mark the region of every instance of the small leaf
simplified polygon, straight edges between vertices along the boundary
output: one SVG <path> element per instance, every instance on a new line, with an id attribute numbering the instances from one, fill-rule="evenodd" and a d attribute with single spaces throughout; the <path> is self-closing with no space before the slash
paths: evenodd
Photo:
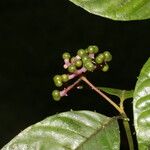
<path id="1" fill-rule="evenodd" d="M 134 115 L 134 123 L 137 136 L 138 143 L 139 147 L 139 150 L 150 150 L 150 57 L 143 67 L 139 76 L 138 80 L 136 84 L 134 95 L 133 107 Z"/>
<path id="2" fill-rule="evenodd" d="M 150 1 L 148 0 L 68 0 L 70 1 L 86 10 L 91 13 L 94 14 L 108 18 L 115 20 L 125 20 L 123 21 L 132 20 L 139 20 L 146 19 L 150 18 Z"/>
<path id="3" fill-rule="evenodd" d="M 50 117 L 36 124 L 29 127 L 22 132 L 11 141 L 4 147 L 3 146 L 2 150 L 36 150 L 42 150 L 40 149 L 47 150 L 100 150 L 98 149 L 106 150 L 119 150 L 120 144 L 120 140 L 119 129 L 117 121 L 115 117 L 111 118 L 97 113 L 96 112 L 86 111 L 71 111 L 69 112 L 61 113 Z"/>
<path id="4" fill-rule="evenodd" d="M 133 96 L 133 92 L 135 91 L 131 90 L 126 91 L 128 90 L 122 90 L 113 88 L 103 87 L 99 87 L 99 89 L 111 95 L 113 95 L 119 97 L 119 98 L 124 100 L 127 99 L 134 97 Z"/>

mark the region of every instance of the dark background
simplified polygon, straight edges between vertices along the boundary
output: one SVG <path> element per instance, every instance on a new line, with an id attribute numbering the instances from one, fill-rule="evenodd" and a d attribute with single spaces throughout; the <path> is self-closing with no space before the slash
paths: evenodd
<path id="1" fill-rule="evenodd" d="M 59 74 L 63 73 L 61 56 L 64 51 L 68 51 L 74 54 L 78 48 L 85 48 L 91 44 L 95 44 L 99 46 L 102 51 L 110 50 L 113 56 L 113 60 L 111 64 L 111 70 L 107 73 L 96 72 L 87 76 L 95 85 L 108 86 L 117 88 L 130 89 L 134 88 L 137 77 L 142 66 L 148 58 L 150 54 L 150 43 L 149 39 L 150 31 L 150 20 L 126 22 L 117 22 L 90 14 L 66 0 L 56 0 L 52 1 L 48 0 L 1 0 L 0 3 L 0 147 L 2 147 L 21 131 L 28 126 L 58 112 L 67 111 L 71 109 L 76 110 L 86 109 L 91 110 L 95 110 L 109 116 L 118 114 L 113 110 L 112 107 L 103 101 L 99 101 L 98 96 L 85 87 L 82 91 L 73 90 L 69 96 L 58 102 L 52 100 L 51 93 L 54 88 L 52 78 L 55 74 Z M 125 105 L 130 109 L 127 109 L 128 114 L 131 114 L 132 103 Z"/>

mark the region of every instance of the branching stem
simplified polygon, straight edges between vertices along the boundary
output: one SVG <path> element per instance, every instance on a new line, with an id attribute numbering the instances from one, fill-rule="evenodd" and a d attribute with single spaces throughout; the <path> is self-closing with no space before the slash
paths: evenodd
<path id="1" fill-rule="evenodd" d="M 77 85 L 81 80 L 81 78 L 78 79 L 78 80 L 74 82 L 74 83 L 63 90 L 61 91 L 60 92 L 61 97 L 66 96 L 67 96 L 67 93 Z"/>
<path id="2" fill-rule="evenodd" d="M 129 150 L 134 150 L 133 137 L 132 139 L 131 130 L 129 125 L 129 121 L 126 114 L 124 110 L 123 104 L 124 100 L 124 93 L 120 100 L 120 104 L 119 106 L 114 102 L 106 95 L 102 92 L 89 81 L 85 76 L 81 76 L 80 78 L 71 85 L 66 88 L 60 92 L 60 94 L 63 98 L 63 96 L 67 96 L 67 93 L 78 84 L 81 80 L 85 82 L 88 85 L 97 93 L 110 103 L 120 114 L 123 119 L 123 123 L 127 137 L 127 138 L 129 145 Z"/>
<path id="3" fill-rule="evenodd" d="M 81 79 L 87 84 L 96 92 L 110 103 L 121 115 L 123 112 L 122 108 L 121 110 L 120 107 L 115 103 L 106 95 L 93 85 L 86 77 L 82 76 Z"/>
<path id="4" fill-rule="evenodd" d="M 83 76 L 79 79 L 81 79 L 87 84 L 96 92 L 111 104 L 120 114 L 123 119 L 123 123 L 127 137 L 128 142 L 129 146 L 129 150 L 134 150 L 133 137 L 132 139 L 131 130 L 129 125 L 129 121 L 126 114 L 124 110 L 123 104 L 124 100 L 123 97 L 121 98 L 120 103 L 120 107 L 115 103 L 106 95 L 102 92 L 89 81 L 86 77 Z"/>

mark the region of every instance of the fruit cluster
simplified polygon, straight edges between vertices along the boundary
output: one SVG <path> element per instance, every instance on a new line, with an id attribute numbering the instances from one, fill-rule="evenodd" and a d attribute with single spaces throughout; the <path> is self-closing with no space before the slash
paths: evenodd
<path id="1" fill-rule="evenodd" d="M 77 51 L 77 55 L 75 57 L 71 57 L 70 53 L 67 52 L 63 53 L 62 57 L 64 60 L 64 68 L 68 70 L 68 74 L 59 75 L 55 75 L 53 79 L 55 84 L 57 87 L 61 87 L 63 84 L 64 83 L 75 77 L 80 75 L 88 71 L 92 72 L 96 69 L 100 69 L 104 72 L 108 71 L 109 69 L 108 61 L 109 63 L 112 59 L 112 56 L 109 51 L 107 51 L 98 54 L 99 50 L 98 46 L 92 45 L 85 49 L 80 49 Z M 61 97 L 66 95 L 66 92 L 64 92 L 65 88 L 63 91 L 55 90 L 52 93 L 54 100 L 59 101 Z"/>

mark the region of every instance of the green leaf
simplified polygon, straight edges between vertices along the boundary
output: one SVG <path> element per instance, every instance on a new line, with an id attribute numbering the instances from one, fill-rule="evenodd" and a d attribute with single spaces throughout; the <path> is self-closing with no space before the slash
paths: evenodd
<path id="1" fill-rule="evenodd" d="M 143 67 L 139 76 L 138 80 L 136 84 L 134 95 L 133 107 L 134 115 L 134 123 L 137 136 L 138 143 L 139 147 L 139 150 L 150 150 L 150 57 Z"/>
<path id="2" fill-rule="evenodd" d="M 118 125 L 117 121 L 115 117 L 111 118 L 97 113 L 96 112 L 86 111 L 71 111 L 67 112 L 61 113 L 50 117 L 36 124 L 29 127 L 22 132 L 11 141 L 4 147 L 3 146 L 2 150 L 38 150 L 44 149 L 42 150 L 100 150 L 98 149 L 107 150 L 119 150 L 120 142 L 119 128 Z"/>
<path id="3" fill-rule="evenodd" d="M 122 90 L 113 88 L 103 87 L 99 87 L 99 89 L 111 95 L 113 95 L 119 97 L 119 98 L 124 100 L 127 99 L 134 97 L 133 96 L 133 94 L 134 90 Z"/>
<path id="4" fill-rule="evenodd" d="M 115 20 L 122 20 L 126 21 L 131 20 L 139 20 L 146 19 L 150 18 L 150 0 L 68 0 L 70 1 L 86 10 L 91 13 L 97 15 Z"/>

